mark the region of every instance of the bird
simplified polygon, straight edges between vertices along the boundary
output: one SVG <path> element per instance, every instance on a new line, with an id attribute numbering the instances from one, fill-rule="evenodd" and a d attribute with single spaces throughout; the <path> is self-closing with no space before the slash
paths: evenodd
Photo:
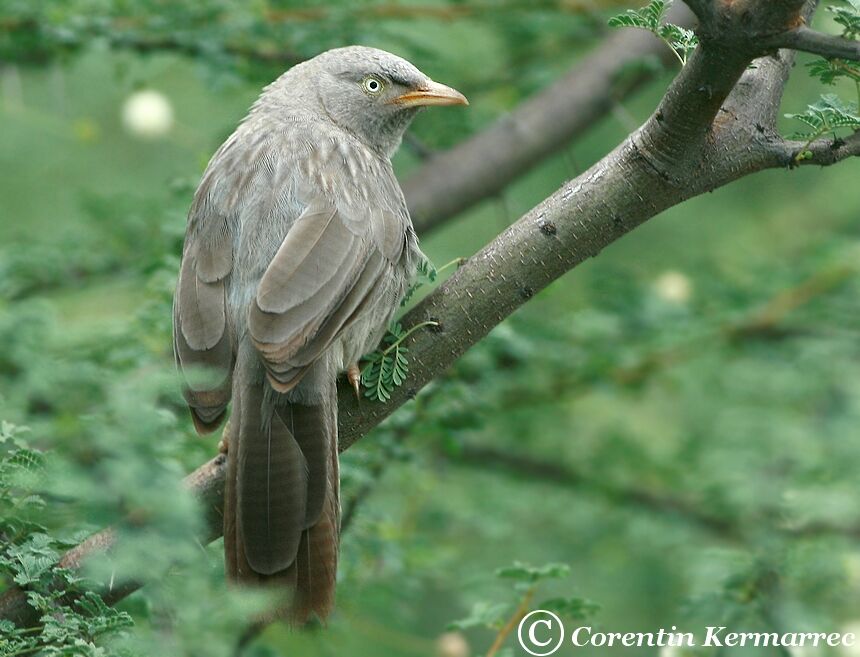
<path id="1" fill-rule="evenodd" d="M 185 399 L 198 434 L 215 432 L 230 411 L 222 439 L 227 459 L 223 520 L 226 577 L 231 581 L 272 587 L 286 594 L 277 614 L 298 626 L 315 617 L 323 622 L 333 610 L 340 527 L 336 382 L 345 371 L 358 394 L 359 359 L 379 344 L 423 258 L 391 160 L 415 114 L 427 106 L 469 105 L 463 93 L 433 80 L 402 57 L 363 45 L 331 49 L 290 68 L 264 89 L 243 120 L 209 160 L 190 206 L 173 307 L 173 348 Z"/>

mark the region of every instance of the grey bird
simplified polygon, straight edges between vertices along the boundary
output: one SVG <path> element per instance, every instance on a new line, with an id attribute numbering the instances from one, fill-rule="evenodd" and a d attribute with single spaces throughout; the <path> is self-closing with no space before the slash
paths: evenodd
<path id="1" fill-rule="evenodd" d="M 184 394 L 198 433 L 213 432 L 220 424 L 232 399 L 231 417 L 224 433 L 228 466 L 224 508 L 225 561 L 228 577 L 235 581 L 282 584 L 291 592 L 282 614 L 295 623 L 303 623 L 313 614 L 324 620 L 333 607 L 339 536 L 339 494 L 336 377 L 347 369 L 355 386 L 358 359 L 378 344 L 409 286 L 421 256 L 407 208 L 390 161 L 413 117 L 426 105 L 468 105 L 464 95 L 429 78 L 404 59 L 377 49 L 354 46 L 327 51 L 292 68 L 264 89 L 247 116 L 209 161 L 190 209 L 173 311 L 175 360 L 184 377 Z"/>

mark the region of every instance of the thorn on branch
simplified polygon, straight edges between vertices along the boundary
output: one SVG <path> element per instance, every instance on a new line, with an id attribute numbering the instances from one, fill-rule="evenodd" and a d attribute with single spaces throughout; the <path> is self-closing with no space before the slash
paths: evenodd
<path id="1" fill-rule="evenodd" d="M 547 236 L 551 236 L 556 235 L 557 231 L 556 225 L 549 221 L 541 220 L 538 225 L 541 232 Z"/>

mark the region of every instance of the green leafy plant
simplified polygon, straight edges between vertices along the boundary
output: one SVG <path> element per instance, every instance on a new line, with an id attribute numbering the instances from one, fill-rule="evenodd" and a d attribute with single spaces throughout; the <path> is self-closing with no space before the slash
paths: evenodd
<path id="1" fill-rule="evenodd" d="M 430 260 L 425 258 L 418 264 L 415 280 L 408 290 L 401 302 L 401 306 L 405 306 L 411 299 L 416 291 L 425 285 L 434 283 L 438 275 L 438 271 Z"/>
<path id="2" fill-rule="evenodd" d="M 583 620 L 595 614 L 600 606 L 587 599 L 578 597 L 550 597 L 537 602 L 536 599 L 541 587 L 549 581 L 564 579 L 570 575 L 570 569 L 566 564 L 550 563 L 540 566 L 535 566 L 515 561 L 512 565 L 498 569 L 495 574 L 498 579 L 513 583 L 514 601 L 505 603 L 498 602 L 480 601 L 475 604 L 467 617 L 454 621 L 448 625 L 448 629 L 461 631 L 481 627 L 493 630 L 496 635 L 485 657 L 498 657 L 503 654 L 503 645 L 525 615 L 534 610 L 544 610 L 553 612 L 562 617 L 578 620 Z"/>
<path id="3" fill-rule="evenodd" d="M 860 100 L 860 69 L 856 62 L 837 58 L 818 58 L 807 64 L 810 74 L 825 84 L 834 85 L 841 79 L 853 81 L 856 87 L 858 103 Z M 844 5 L 828 6 L 827 10 L 834 14 L 834 21 L 843 27 L 841 37 L 848 39 L 855 39 L 860 38 L 860 0 L 843 0 Z"/>
<path id="4" fill-rule="evenodd" d="M 843 37 L 855 39 L 860 37 L 860 0 L 843 0 L 845 4 L 826 7 L 826 10 L 832 13 L 834 21 L 843 27 Z"/>
<path id="5" fill-rule="evenodd" d="M 361 373 L 361 383 L 365 389 L 364 396 L 375 401 L 385 402 L 389 400 L 392 392 L 404 382 L 409 370 L 409 362 L 407 358 L 408 349 L 402 345 L 403 341 L 416 330 L 428 326 L 436 326 L 437 322 L 425 321 L 405 331 L 399 322 L 392 324 L 382 342 L 382 346 L 364 357 L 367 362 Z"/>
<path id="6" fill-rule="evenodd" d="M 0 577 L 28 591 L 27 601 L 40 615 L 40 626 L 22 629 L 9 620 L 0 620 L 0 655 L 7 657 L 37 653 L 61 657 L 76 655 L 108 655 L 103 643 L 122 635 L 125 630 L 134 625 L 129 613 L 109 607 L 92 588 L 92 583 L 59 564 L 61 553 L 81 540 L 81 535 L 65 538 L 52 535 L 48 528 L 32 520 L 33 512 L 44 508 L 48 502 L 36 490 L 45 466 L 45 455 L 29 446 L 22 436 L 27 429 L 4 421 L 0 426 L 0 537 L 4 546 L 0 554 Z"/>
<path id="7" fill-rule="evenodd" d="M 816 103 L 809 105 L 806 111 L 802 113 L 786 114 L 787 118 L 798 120 L 806 125 L 810 130 L 798 132 L 792 136 L 797 139 L 803 139 L 807 141 L 796 158 L 799 161 L 811 157 L 808 147 L 815 140 L 828 133 L 833 133 L 835 139 L 837 136 L 836 131 L 841 129 L 860 130 L 860 114 L 856 105 L 844 103 L 836 94 L 824 94 Z"/>
<path id="8" fill-rule="evenodd" d="M 810 73 L 813 77 L 817 77 L 822 83 L 829 85 L 834 85 L 841 78 L 846 78 L 860 84 L 860 68 L 849 64 L 843 60 L 836 59 L 830 60 L 821 58 L 807 64 Z"/>
<path id="9" fill-rule="evenodd" d="M 436 326 L 437 322 L 427 321 L 419 324 L 405 331 L 399 322 L 393 323 L 389 328 L 380 348 L 364 356 L 365 365 L 361 372 L 361 383 L 365 390 L 364 396 L 375 401 L 385 402 L 390 399 L 391 393 L 405 381 L 409 368 L 408 349 L 401 344 L 411 333 L 425 326 Z M 435 283 L 440 273 L 452 267 L 458 267 L 466 261 L 462 258 L 456 258 L 438 269 L 428 259 L 424 259 L 418 264 L 416 280 L 409 289 L 400 305 L 405 306 L 417 290 L 425 285 Z"/>
<path id="10" fill-rule="evenodd" d="M 807 125 L 810 130 L 793 134 L 793 138 L 806 140 L 805 145 L 794 158 L 798 162 L 811 158 L 812 154 L 808 147 L 815 140 L 828 133 L 833 133 L 834 139 L 838 138 L 837 129 L 860 130 L 860 67 L 854 62 L 837 58 L 817 58 L 806 65 L 810 75 L 828 86 L 836 85 L 841 79 L 854 83 L 857 96 L 857 105 L 845 102 L 836 94 L 825 94 L 815 103 L 808 106 L 806 112 L 786 114 L 786 118 L 798 120 Z M 843 28 L 841 36 L 846 39 L 860 39 L 860 0 L 842 0 L 842 4 L 829 6 L 825 8 L 833 14 L 834 21 Z"/>
<path id="11" fill-rule="evenodd" d="M 649 31 L 666 43 L 678 59 L 682 66 L 686 64 L 689 55 L 697 46 L 699 42 L 697 37 L 692 31 L 677 25 L 665 22 L 667 11 L 672 4 L 672 0 L 652 0 L 645 7 L 638 9 L 628 9 L 625 13 L 616 15 L 609 19 L 609 27 L 626 27 L 642 29 Z"/>
<path id="12" fill-rule="evenodd" d="M 401 306 L 406 306 L 413 296 L 415 292 L 426 285 L 431 285 L 437 281 L 439 275 L 445 271 L 453 267 L 459 268 L 465 262 L 466 258 L 456 258 L 437 269 L 430 260 L 425 258 L 418 264 L 415 280 L 409 289 L 401 302 Z"/>

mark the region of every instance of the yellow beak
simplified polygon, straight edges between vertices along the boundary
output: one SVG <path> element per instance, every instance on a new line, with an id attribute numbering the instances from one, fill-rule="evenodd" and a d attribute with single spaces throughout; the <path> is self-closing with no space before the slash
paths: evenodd
<path id="1" fill-rule="evenodd" d="M 390 102 L 405 107 L 461 105 L 470 105 L 465 96 L 458 91 L 445 85 L 430 80 L 418 88 L 403 94 L 391 100 Z"/>

